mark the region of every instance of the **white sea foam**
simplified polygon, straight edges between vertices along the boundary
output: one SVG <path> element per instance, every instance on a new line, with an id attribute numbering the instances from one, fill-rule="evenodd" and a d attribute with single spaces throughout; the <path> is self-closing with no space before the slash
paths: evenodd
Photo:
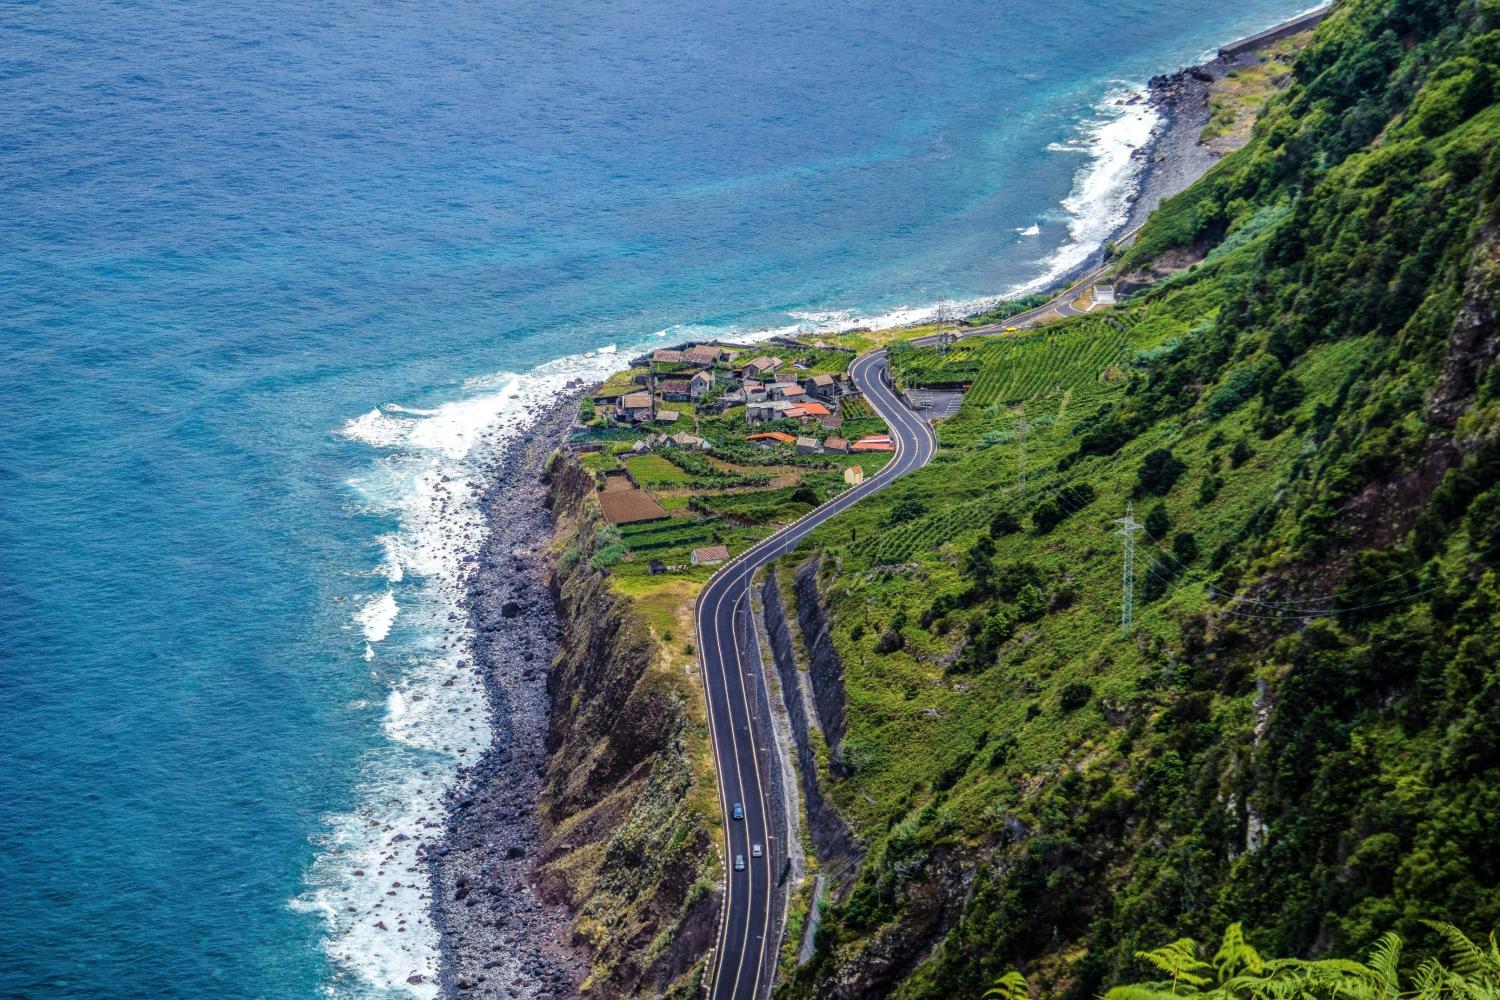
<path id="1" fill-rule="evenodd" d="M 336 971 L 324 993 L 339 1000 L 403 995 L 424 1000 L 437 995 L 438 939 L 429 914 L 430 888 L 417 848 L 442 837 L 444 796 L 462 765 L 475 761 L 492 739 L 483 684 L 472 668 L 471 640 L 461 601 L 471 564 L 464 560 L 484 542 L 486 526 L 479 504 L 483 468 L 488 456 L 531 424 L 538 409 L 554 400 L 570 381 L 598 382 L 626 364 L 626 355 L 610 344 L 599 350 L 553 361 L 524 374 L 500 373 L 465 381 L 454 399 L 430 407 L 384 404 L 348 421 L 338 433 L 373 449 L 371 463 L 349 482 L 357 512 L 396 523 L 371 537 L 379 562 L 363 569 L 351 568 L 350 578 L 384 577 L 386 588 L 357 598 L 360 641 L 350 652 L 385 690 L 379 700 L 357 699 L 344 707 L 380 729 L 385 742 L 361 759 L 355 809 L 326 816 L 305 892 L 290 905 L 322 919 L 324 948 Z M 384 641 L 392 650 L 376 659 L 374 646 Z"/>
<path id="2" fill-rule="evenodd" d="M 1040 225 L 1035 223 L 1028 227 L 1018 227 L 1015 231 L 1023 237 L 1037 237 L 1040 233 Z"/>
<path id="3" fill-rule="evenodd" d="M 368 601 L 354 616 L 354 620 L 362 627 L 364 638 L 371 643 L 383 641 L 388 635 L 399 611 L 393 591 L 386 591 L 385 593 Z"/>
<path id="4" fill-rule="evenodd" d="M 1071 192 L 1061 204 L 1068 217 L 1068 241 L 1045 261 L 1039 276 L 1007 292 L 1007 297 L 1040 290 L 1079 266 L 1130 218 L 1130 195 L 1137 185 L 1145 164 L 1134 154 L 1149 142 L 1161 119 L 1147 101 L 1130 99 L 1145 95 L 1137 88 L 1118 88 L 1111 91 L 1095 108 L 1093 117 L 1080 124 L 1080 134 L 1068 143 L 1048 145 L 1048 151 L 1063 153 L 1085 152 L 1089 158 L 1075 173 Z"/>

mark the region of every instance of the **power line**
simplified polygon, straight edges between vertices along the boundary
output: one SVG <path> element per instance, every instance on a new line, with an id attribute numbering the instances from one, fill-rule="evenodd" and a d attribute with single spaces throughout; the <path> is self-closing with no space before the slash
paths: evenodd
<path id="1" fill-rule="evenodd" d="M 1122 575 L 1122 602 L 1121 625 L 1123 631 L 1130 631 L 1133 624 L 1134 569 L 1135 554 L 1134 533 L 1144 527 L 1133 518 L 1133 501 L 1127 500 L 1127 516 L 1115 521 L 1122 526 L 1116 533 L 1124 537 L 1124 559 Z"/>

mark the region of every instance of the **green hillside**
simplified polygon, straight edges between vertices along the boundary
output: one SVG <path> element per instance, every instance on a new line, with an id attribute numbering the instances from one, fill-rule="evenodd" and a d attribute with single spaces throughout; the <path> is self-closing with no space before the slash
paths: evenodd
<path id="1" fill-rule="evenodd" d="M 1365 955 L 1387 931 L 1402 935 L 1413 957 L 1439 944 L 1423 917 L 1446 919 L 1478 939 L 1500 924 L 1500 386 L 1494 367 L 1500 287 L 1500 1 L 1344 0 L 1296 61 L 1291 85 L 1262 114 L 1250 143 L 1160 210 L 1119 264 L 1126 281 L 1167 252 L 1189 265 L 1113 309 L 1035 331 L 937 349 L 892 345 L 891 363 L 906 385 L 971 383 L 961 412 L 940 426 L 937 461 L 822 528 L 790 561 L 824 551 L 819 580 L 846 677 L 847 733 L 821 779 L 866 849 L 853 886 L 825 912 L 814 956 L 780 991 L 783 996 L 976 998 L 1005 971 L 1019 967 L 1042 995 L 1090 997 L 1142 973 L 1135 953 L 1184 936 L 1208 939 L 1233 920 L 1268 955 Z M 1130 503 L 1137 520 L 1133 629 L 1121 628 L 1123 538 L 1115 532 Z"/>

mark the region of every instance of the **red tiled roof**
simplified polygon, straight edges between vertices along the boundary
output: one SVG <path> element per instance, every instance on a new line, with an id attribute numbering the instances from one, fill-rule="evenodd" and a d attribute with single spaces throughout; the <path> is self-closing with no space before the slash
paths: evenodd
<path id="1" fill-rule="evenodd" d="M 862 438 L 850 447 L 850 451 L 896 451 L 895 446 L 891 438 L 887 435 L 873 435 Z"/>
<path id="2" fill-rule="evenodd" d="M 792 443 L 796 440 L 795 436 L 785 432 L 779 431 L 771 431 L 752 434 L 747 436 L 747 440 L 753 441 L 758 440 L 773 440 L 783 443 Z"/>

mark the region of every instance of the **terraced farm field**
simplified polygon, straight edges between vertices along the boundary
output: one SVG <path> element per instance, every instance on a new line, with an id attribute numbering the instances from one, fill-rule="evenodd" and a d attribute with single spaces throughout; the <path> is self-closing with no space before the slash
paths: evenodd
<path id="1" fill-rule="evenodd" d="M 648 454 L 627 459 L 626 466 L 641 486 L 680 486 L 686 484 L 691 478 L 690 474 L 660 455 Z"/>
<path id="2" fill-rule="evenodd" d="M 670 521 L 626 526 L 619 532 L 627 548 L 633 553 L 654 558 L 667 550 L 710 544 L 715 540 L 712 524 L 698 518 L 675 518 Z"/>
<path id="3" fill-rule="evenodd" d="M 945 446 L 970 446 L 999 431 L 1009 439 L 1023 416 L 1033 426 L 1092 411 L 1102 402 L 1120 392 L 1125 383 L 1128 361 L 1135 347 L 1132 327 L 1107 316 L 1071 322 L 1033 333 L 972 339 L 952 346 L 945 355 L 936 347 L 904 347 L 891 353 L 903 385 L 910 387 L 966 381 L 972 384 L 958 413 L 938 426 L 940 439 Z"/>

